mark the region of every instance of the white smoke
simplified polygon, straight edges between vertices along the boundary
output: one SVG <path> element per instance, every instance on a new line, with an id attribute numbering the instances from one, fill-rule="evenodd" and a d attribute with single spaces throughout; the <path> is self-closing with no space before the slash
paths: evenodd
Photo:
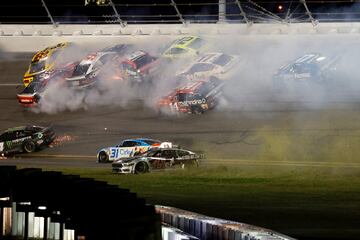
<path id="1" fill-rule="evenodd" d="M 206 50 L 226 53 L 238 56 L 240 60 L 233 70 L 231 74 L 224 78 L 225 84 L 223 93 L 224 98 L 216 109 L 223 111 L 248 110 L 262 109 L 267 110 L 276 109 L 279 105 L 290 104 L 295 104 L 302 107 L 311 108 L 327 107 L 335 102 L 344 101 L 356 101 L 360 99 L 356 93 L 360 90 L 360 84 L 356 77 L 360 71 L 356 61 L 360 51 L 355 36 L 335 34 L 331 35 L 246 35 L 228 34 L 220 36 L 204 37 L 208 43 Z M 157 100 L 168 93 L 176 87 L 175 72 L 194 59 L 183 59 L 176 61 L 163 60 L 160 69 L 153 79 L 151 85 L 131 85 L 118 80 L 113 80 L 110 76 L 117 74 L 113 64 L 105 66 L 106 77 L 99 79 L 98 86 L 82 91 L 70 89 L 59 83 L 52 83 L 47 88 L 37 111 L 49 113 L 55 113 L 67 110 L 74 111 L 78 109 L 85 109 L 102 106 L 117 106 L 124 107 L 131 103 L 140 101 L 147 107 L 154 108 Z M 289 87 L 286 91 L 279 93 L 274 90 L 272 76 L 282 66 L 307 53 L 320 53 L 325 56 L 336 55 L 342 56 L 337 65 L 335 78 L 338 84 L 312 85 L 303 89 L 293 86 L 289 83 Z M 142 49 L 156 56 L 160 56 L 165 46 L 174 39 L 165 38 L 161 41 L 156 40 L 149 44 L 143 39 L 138 42 L 133 38 L 134 50 Z M 71 51 L 66 61 L 72 61 L 79 60 L 90 51 Z"/>

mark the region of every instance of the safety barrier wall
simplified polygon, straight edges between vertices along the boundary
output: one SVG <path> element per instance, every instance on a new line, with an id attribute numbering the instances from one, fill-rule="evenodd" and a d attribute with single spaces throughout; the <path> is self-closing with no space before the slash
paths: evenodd
<path id="1" fill-rule="evenodd" d="M 276 24 L 271 23 L 250 25 L 242 24 L 228 24 L 224 23 L 218 24 L 192 24 L 188 25 L 184 24 L 142 25 L 130 25 L 123 27 L 117 24 L 97 25 L 61 25 L 55 28 L 51 25 L 0 25 L 0 48 L 2 51 L 17 52 L 32 52 L 43 48 L 51 44 L 57 43 L 60 41 L 67 41 L 87 43 L 92 43 L 96 41 L 109 42 L 115 41 L 121 39 L 130 42 L 135 39 L 148 39 L 151 35 L 152 39 L 160 38 L 163 39 L 167 38 L 172 39 L 179 36 L 186 35 L 210 35 L 214 36 L 221 35 L 233 35 L 253 37 L 266 35 L 277 36 L 293 36 L 310 34 L 315 35 L 342 34 L 360 34 L 360 23 L 342 23 L 322 23 L 314 26 L 310 23 Z"/>
<path id="2" fill-rule="evenodd" d="M 156 210 L 161 216 L 162 222 L 171 226 L 179 229 L 202 240 L 218 239 L 231 240 L 295 240 L 292 238 L 270 230 L 246 224 L 209 217 L 175 208 L 163 206 L 156 206 Z"/>

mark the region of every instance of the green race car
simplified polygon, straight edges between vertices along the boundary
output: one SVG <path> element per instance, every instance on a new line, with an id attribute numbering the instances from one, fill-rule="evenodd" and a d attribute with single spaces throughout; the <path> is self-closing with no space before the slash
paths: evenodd
<path id="1" fill-rule="evenodd" d="M 167 48 L 164 52 L 162 56 L 165 58 L 169 58 L 172 59 L 184 57 L 189 56 L 195 56 L 199 54 L 201 49 L 205 44 L 205 41 L 201 38 L 197 36 L 187 36 L 174 41 L 169 48 Z"/>
<path id="2" fill-rule="evenodd" d="M 55 138 L 55 133 L 51 127 L 31 126 L 24 126 L 11 128 L 7 130 L 0 135 L 0 155 L 6 155 L 10 153 L 21 152 L 25 152 L 30 153 L 35 151 L 39 149 L 40 147 L 49 145 Z"/>

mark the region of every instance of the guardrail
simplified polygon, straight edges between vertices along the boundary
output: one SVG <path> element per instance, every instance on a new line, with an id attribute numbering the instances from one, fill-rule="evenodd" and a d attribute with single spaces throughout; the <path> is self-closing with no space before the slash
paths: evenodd
<path id="1" fill-rule="evenodd" d="M 183 210 L 171 207 L 161 206 L 156 206 L 156 211 L 160 214 L 162 222 L 179 229 L 202 240 L 222 239 L 227 240 L 294 240 L 294 238 L 289 237 L 271 230 L 247 224 L 230 221 L 206 216 Z"/>

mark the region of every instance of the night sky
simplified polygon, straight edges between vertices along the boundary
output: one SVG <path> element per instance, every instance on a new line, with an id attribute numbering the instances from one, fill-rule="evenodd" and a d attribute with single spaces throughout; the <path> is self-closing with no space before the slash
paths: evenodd
<path id="1" fill-rule="evenodd" d="M 174 7 L 170 5 L 171 0 L 113 0 L 121 19 L 130 23 L 179 23 L 179 18 Z M 111 23 L 115 21 L 114 12 L 111 6 L 98 6 L 95 4 L 91 4 L 84 6 L 85 0 L 45 0 L 49 10 L 56 22 L 65 23 L 88 23 L 92 24 L 101 23 Z M 276 20 L 281 21 L 285 19 L 291 19 L 292 22 L 299 22 L 308 20 L 304 6 L 298 1 L 248 1 L 242 0 L 241 4 L 250 21 L 257 22 L 261 22 L 271 20 Z M 50 21 L 45 10 L 42 6 L 41 0 L 16 0 L 12 1 L 1 1 L 0 6 L 0 23 L 47 23 Z M 348 0 L 342 1 L 325 1 L 313 0 L 306 3 L 315 18 L 321 21 L 360 21 L 360 16 L 358 13 L 360 9 L 360 3 Z M 207 22 L 216 22 L 218 19 L 218 0 L 207 0 L 203 1 L 195 0 L 175 0 L 179 11 L 185 21 L 206 23 Z M 244 22 L 243 18 L 240 14 L 239 8 L 235 0 L 226 0 L 227 20 L 230 22 Z"/>

